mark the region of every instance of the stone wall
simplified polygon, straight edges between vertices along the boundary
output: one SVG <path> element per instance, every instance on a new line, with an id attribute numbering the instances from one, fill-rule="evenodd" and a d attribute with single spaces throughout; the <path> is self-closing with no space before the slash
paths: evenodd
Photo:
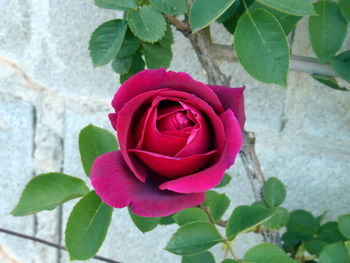
<path id="1" fill-rule="evenodd" d="M 21 191 L 31 177 L 42 172 L 59 171 L 85 179 L 78 152 L 77 137 L 80 130 L 90 123 L 112 130 L 106 115 L 111 111 L 110 101 L 119 85 L 117 76 L 109 67 L 93 68 L 87 50 L 88 39 L 94 28 L 104 21 L 121 16 L 118 12 L 94 8 L 92 1 L 0 0 L 0 94 L 0 201 L 0 227 L 36 236 L 53 242 L 62 243 L 65 223 L 75 201 L 63 205 L 60 209 L 22 218 L 14 218 L 8 214 L 17 201 Z M 288 196 L 285 204 L 288 209 L 305 208 L 317 215 L 329 209 L 329 220 L 342 213 L 349 213 L 350 181 L 350 93 L 336 91 L 317 83 L 304 73 L 290 72 L 287 90 L 279 86 L 261 84 L 246 74 L 240 65 L 223 62 L 219 66 L 232 77 L 232 86 L 246 85 L 246 95 L 247 129 L 257 133 L 257 150 L 266 176 L 277 176 L 287 184 Z M 180 262 L 180 258 L 162 250 L 174 230 L 175 226 L 159 227 L 150 233 L 142 234 L 132 225 L 125 209 L 114 211 L 111 229 L 99 254 L 125 263 L 142 262 Z M 11 262 L 60 263 L 69 262 L 67 254 L 58 250 L 0 233 L 0 261 L 6 263 Z M 179 33 L 175 33 L 176 42 L 173 47 L 174 57 L 170 70 L 189 72 L 194 78 L 205 82 L 206 77 L 188 42 Z M 233 198 L 232 206 L 249 203 L 254 199 L 239 159 L 230 172 L 234 177 L 226 193 Z M 294 55 L 312 55 L 307 36 L 306 19 L 296 31 L 292 44 Z M 240 254 L 253 243 L 261 241 L 259 236 L 245 235 L 239 238 L 245 242 L 235 248 Z M 214 26 L 214 38 L 217 42 L 230 44 L 232 40 L 220 26 Z M 218 247 L 214 252 L 223 256 L 223 251 Z M 349 38 L 342 49 L 350 48 Z"/>

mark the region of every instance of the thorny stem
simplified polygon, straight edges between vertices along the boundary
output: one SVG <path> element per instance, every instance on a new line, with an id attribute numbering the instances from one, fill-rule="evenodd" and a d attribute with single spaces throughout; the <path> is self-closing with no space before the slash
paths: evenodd
<path id="1" fill-rule="evenodd" d="M 202 66 L 205 70 L 207 74 L 209 84 L 229 86 L 230 78 L 223 73 L 220 69 L 215 58 L 214 54 L 211 50 L 210 43 L 203 29 L 195 34 L 190 33 L 188 21 L 181 21 L 171 16 L 165 16 L 171 24 L 186 37 L 189 39 L 193 47 Z M 247 176 L 251 184 L 256 201 L 264 201 L 261 194 L 262 188 L 265 182 L 264 175 L 255 150 L 255 135 L 251 132 L 244 131 L 244 142 L 240 154 L 241 159 L 246 171 Z M 281 241 L 278 231 L 272 231 L 262 228 L 261 233 L 265 241 L 271 243 L 275 244 L 281 247 Z M 218 225 L 225 226 L 225 222 L 221 221 Z M 189 4 L 191 4 L 191 0 L 189 0 Z M 186 30 L 182 29 L 186 28 Z"/>

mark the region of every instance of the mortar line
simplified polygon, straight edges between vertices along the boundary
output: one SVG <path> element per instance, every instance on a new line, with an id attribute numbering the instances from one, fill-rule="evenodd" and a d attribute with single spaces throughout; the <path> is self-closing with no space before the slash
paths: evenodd
<path id="1" fill-rule="evenodd" d="M 37 119 L 37 110 L 35 105 L 33 103 L 32 108 L 32 173 L 31 178 L 35 177 L 35 161 L 36 143 L 35 141 L 36 137 Z M 32 233 L 33 231 L 33 236 L 37 236 L 38 230 L 38 219 L 36 214 L 34 214 L 33 217 L 33 226 Z M 35 262 L 35 257 L 31 260 L 33 260 L 33 263 Z"/>
<path id="2" fill-rule="evenodd" d="M 58 240 L 57 240 L 59 245 L 62 245 L 62 217 L 63 209 L 61 204 L 58 209 L 57 229 Z M 57 256 L 56 261 L 57 263 L 61 263 L 62 255 L 62 253 L 60 249 L 57 249 L 56 254 Z"/>
<path id="3" fill-rule="evenodd" d="M 63 118 L 63 125 L 61 137 L 60 139 L 61 155 L 60 172 L 64 173 L 65 149 L 64 135 L 65 133 L 66 123 L 65 118 L 66 114 L 66 110 L 64 107 Z M 61 247 L 63 245 L 62 242 L 63 242 L 62 238 L 63 232 L 63 225 L 62 227 L 63 221 L 63 204 L 59 206 L 58 211 L 57 225 L 58 231 L 57 230 L 58 236 L 58 243 Z M 57 263 L 61 263 L 62 259 L 62 251 L 59 249 L 57 249 L 57 256 L 56 261 Z"/>
<path id="4" fill-rule="evenodd" d="M 288 121 L 288 119 L 286 116 L 285 108 L 286 106 L 287 90 L 284 90 L 283 97 L 282 108 L 280 116 L 280 122 L 279 133 L 282 133 Z M 291 34 L 291 36 L 289 40 L 290 52 L 292 56 L 293 52 L 292 53 L 295 38 L 296 30 L 294 29 Z"/>

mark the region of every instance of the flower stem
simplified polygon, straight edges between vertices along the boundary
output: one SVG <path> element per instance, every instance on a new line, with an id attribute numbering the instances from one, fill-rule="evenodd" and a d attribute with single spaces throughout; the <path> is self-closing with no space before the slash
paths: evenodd
<path id="1" fill-rule="evenodd" d="M 231 246 L 230 241 L 223 237 L 223 236 L 218 229 L 216 225 L 216 223 L 210 211 L 209 207 L 202 205 L 200 205 L 200 207 L 207 215 L 210 221 L 216 229 L 220 236 L 226 248 L 226 251 L 231 255 L 234 260 L 239 261 L 240 261 L 236 255 L 235 254 Z"/>

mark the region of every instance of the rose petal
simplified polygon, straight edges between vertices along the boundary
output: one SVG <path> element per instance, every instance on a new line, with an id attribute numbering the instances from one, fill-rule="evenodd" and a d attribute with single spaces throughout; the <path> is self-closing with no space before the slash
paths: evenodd
<path id="1" fill-rule="evenodd" d="M 121 152 L 123 156 L 125 161 L 129 167 L 135 175 L 140 181 L 145 182 L 148 172 L 144 165 L 140 163 L 136 157 L 131 153 L 126 150 L 135 147 L 137 142 L 135 142 L 133 136 L 131 136 L 130 132 L 132 129 L 131 125 L 132 125 L 133 118 L 137 118 L 136 114 L 140 109 L 141 106 L 146 103 L 151 103 L 154 97 L 156 97 L 160 90 L 155 90 L 153 91 L 146 92 L 132 99 L 129 103 L 125 104 L 124 108 L 118 113 L 117 126 L 117 134 Z"/>
<path id="2" fill-rule="evenodd" d="M 225 110 L 230 109 L 233 111 L 240 125 L 241 129 L 243 129 L 246 120 L 244 108 L 244 98 L 243 94 L 245 89 L 245 87 L 229 88 L 231 87 L 218 86 L 208 85 L 217 95 L 221 101 L 223 105 Z"/>
<path id="3" fill-rule="evenodd" d="M 137 155 L 143 162 L 147 166 L 156 173 L 165 177 L 173 178 L 177 178 L 186 175 L 191 174 L 197 171 L 207 164 L 210 160 L 214 160 L 217 152 L 216 150 L 211 151 L 203 154 L 199 154 L 193 155 L 189 157 L 183 158 L 177 158 L 146 151 L 134 149 L 128 150 L 137 154 Z"/>
<path id="4" fill-rule="evenodd" d="M 220 157 L 215 164 L 211 165 L 208 169 L 203 170 L 194 174 L 165 182 L 158 187 L 163 190 L 165 189 L 180 193 L 191 193 L 202 192 L 210 189 L 219 184 L 222 179 L 224 175 L 225 170 L 229 168 L 234 162 L 236 156 L 239 152 L 242 145 L 243 139 L 241 129 L 237 120 L 235 116 L 231 110 L 228 110 L 220 116 L 225 128 L 225 146 L 223 151 Z"/>
<path id="5" fill-rule="evenodd" d="M 186 145 L 187 137 L 177 136 L 165 135 L 159 132 L 156 126 L 157 116 L 157 108 L 154 108 L 146 121 L 146 124 L 142 132 L 141 138 L 137 146 L 137 149 L 144 149 L 148 151 L 166 155 L 174 156 L 178 152 Z"/>
<path id="6" fill-rule="evenodd" d="M 182 106 L 176 101 L 168 101 L 170 102 L 165 102 L 170 105 L 165 106 L 161 104 L 163 103 L 161 101 L 160 104 L 158 108 L 157 120 L 161 119 L 175 112 L 183 110 Z"/>
<path id="7" fill-rule="evenodd" d="M 211 142 L 214 144 L 214 148 L 220 152 L 221 152 L 224 146 L 224 141 L 225 133 L 224 128 L 222 122 L 216 113 L 210 105 L 201 99 L 194 95 L 184 92 L 172 90 L 164 90 L 158 94 L 161 96 L 176 97 L 180 101 L 187 105 L 193 106 L 196 109 L 203 115 L 205 115 L 208 120 L 207 122 L 213 130 L 213 134 L 215 134 L 215 142 Z"/>
<path id="8" fill-rule="evenodd" d="M 195 125 L 195 121 L 193 121 L 187 116 L 189 115 L 188 111 L 185 111 L 182 109 L 166 116 L 160 119 L 157 116 L 157 127 L 160 132 L 167 131 L 174 131 L 183 130 L 187 128 L 192 127 Z"/>
<path id="9" fill-rule="evenodd" d="M 194 94 L 205 101 L 213 107 L 218 113 L 222 113 L 224 110 L 222 105 L 218 97 L 213 90 L 204 84 L 195 80 L 188 74 L 182 72 L 176 73 L 178 72 L 167 71 L 163 68 L 152 70 L 145 70 L 137 74 L 125 81 L 121 87 L 119 88 L 112 101 L 112 105 L 117 112 L 122 109 L 123 106 L 134 97 L 140 94 L 153 90 L 168 88 L 170 89 L 182 91 Z"/>
<path id="10" fill-rule="evenodd" d="M 110 113 L 108 116 L 110 120 L 112 126 L 116 131 L 117 116 L 119 114 L 115 113 Z"/>
<path id="11" fill-rule="evenodd" d="M 118 113 L 117 126 L 117 132 L 120 148 L 123 155 L 124 159 L 137 178 L 145 183 L 148 172 L 148 169 L 134 156 L 132 152 L 128 152 L 127 149 L 131 149 L 136 147 L 136 143 L 130 133 L 130 131 L 137 128 L 132 126 L 134 121 L 142 118 L 135 113 L 147 110 L 142 108 L 147 104 L 151 105 L 152 101 L 157 97 L 168 97 L 177 98 L 182 101 L 197 108 L 202 113 L 206 115 L 212 127 L 215 138 L 214 147 L 212 148 L 221 152 L 224 146 L 225 134 L 224 128 L 222 122 L 214 111 L 213 108 L 204 101 L 192 94 L 175 90 L 162 89 L 164 90 L 153 90 L 139 95 L 132 99 L 127 103 L 124 106 Z"/>
<path id="12" fill-rule="evenodd" d="M 210 140 L 210 131 L 206 120 L 203 116 L 200 111 L 199 111 L 194 107 L 190 105 L 183 102 L 180 102 L 185 109 L 189 109 L 195 117 L 197 125 L 196 129 L 192 130 L 191 134 L 188 138 L 186 146 L 181 149 L 176 155 L 175 157 L 187 157 L 195 154 L 199 154 L 204 153 L 208 151 L 211 143 Z"/>
<path id="13" fill-rule="evenodd" d="M 166 191 L 159 190 L 156 185 L 141 182 L 135 178 L 133 174 L 125 162 L 119 150 L 102 155 L 96 159 L 92 167 L 90 179 L 93 186 L 96 192 L 104 202 L 113 207 L 120 208 L 125 207 L 130 205 L 131 210 L 136 214 L 140 216 L 153 217 L 163 217 L 177 212 L 186 208 L 198 205 L 204 201 L 205 197 L 205 193 L 187 194 L 180 194 L 165 190 Z"/>

